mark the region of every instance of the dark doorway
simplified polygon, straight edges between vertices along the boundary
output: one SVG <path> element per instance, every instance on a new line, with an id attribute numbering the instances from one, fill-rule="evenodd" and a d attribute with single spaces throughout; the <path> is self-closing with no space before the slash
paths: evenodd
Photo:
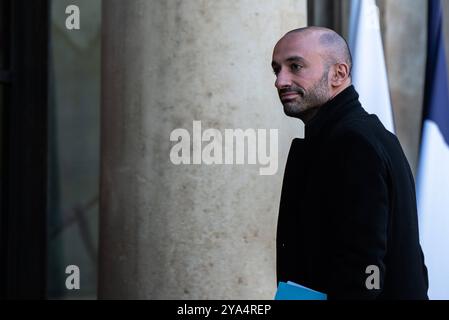
<path id="1" fill-rule="evenodd" d="M 0 292 L 2 299 L 46 299 L 46 258 L 47 166 L 47 91 L 48 13 L 48 0 L 1 0 L 0 5 L 0 58 L 1 92 L 0 96 L 1 132 L 1 203 L 0 230 Z"/>

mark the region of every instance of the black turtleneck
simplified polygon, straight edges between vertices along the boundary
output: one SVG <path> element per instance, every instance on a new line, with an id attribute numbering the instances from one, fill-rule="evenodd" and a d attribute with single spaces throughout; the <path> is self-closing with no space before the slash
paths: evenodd
<path id="1" fill-rule="evenodd" d="M 330 125 L 335 124 L 343 117 L 347 116 L 357 107 L 359 107 L 359 112 L 362 111 L 358 100 L 359 96 L 354 87 L 351 85 L 320 107 L 319 107 L 316 115 L 306 124 L 305 129 L 306 139 L 314 137 L 318 135 Z"/>

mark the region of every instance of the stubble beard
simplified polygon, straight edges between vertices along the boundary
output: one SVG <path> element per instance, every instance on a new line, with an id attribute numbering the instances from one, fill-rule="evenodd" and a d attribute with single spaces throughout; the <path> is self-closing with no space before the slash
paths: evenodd
<path id="1" fill-rule="evenodd" d="M 328 71 L 324 72 L 322 77 L 311 89 L 306 92 L 303 88 L 299 87 L 295 87 L 288 89 L 291 91 L 295 91 L 299 93 L 299 95 L 296 100 L 283 103 L 285 115 L 297 118 L 302 119 L 305 114 L 313 109 L 317 108 L 326 103 L 330 98 L 330 94 L 328 86 Z"/>

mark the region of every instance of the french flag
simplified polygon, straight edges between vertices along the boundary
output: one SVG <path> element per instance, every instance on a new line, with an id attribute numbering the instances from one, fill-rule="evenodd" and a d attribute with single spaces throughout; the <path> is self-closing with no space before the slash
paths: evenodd
<path id="1" fill-rule="evenodd" d="M 420 239 L 425 258 L 425 262 L 429 273 L 429 298 L 438 300 L 449 299 L 449 91 L 443 29 L 443 17 L 440 0 L 429 0 L 429 5 L 427 63 L 421 143 L 417 179 L 417 195 L 420 235 Z"/>

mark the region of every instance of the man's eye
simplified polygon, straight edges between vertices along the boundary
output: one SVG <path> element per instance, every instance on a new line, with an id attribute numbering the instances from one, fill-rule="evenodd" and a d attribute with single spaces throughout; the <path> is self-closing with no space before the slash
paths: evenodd
<path id="1" fill-rule="evenodd" d="M 302 66 L 298 64 L 292 64 L 291 67 L 293 71 L 298 71 L 302 69 Z"/>

